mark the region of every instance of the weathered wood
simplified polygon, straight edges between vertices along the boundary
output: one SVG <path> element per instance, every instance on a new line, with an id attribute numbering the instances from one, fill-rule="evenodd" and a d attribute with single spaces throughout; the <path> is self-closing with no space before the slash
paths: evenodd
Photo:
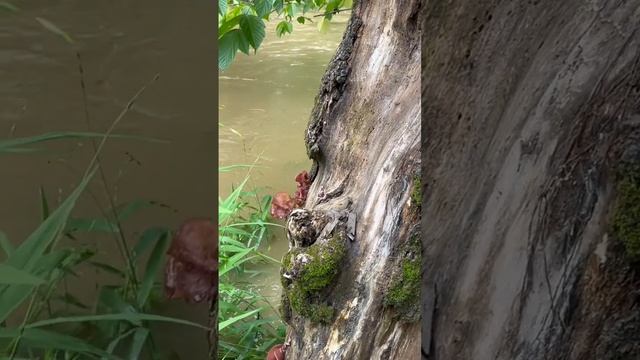
<path id="1" fill-rule="evenodd" d="M 312 210 L 333 211 L 349 208 L 351 212 L 341 218 L 347 227 L 356 227 L 355 237 L 347 232 L 346 255 L 331 286 L 322 293 L 321 300 L 329 302 L 335 312 L 329 324 L 315 323 L 294 313 L 288 331 L 291 342 L 286 354 L 287 359 L 415 359 L 419 357 L 420 325 L 418 321 L 401 320 L 393 308 L 382 303 L 390 282 L 401 270 L 401 250 L 417 232 L 419 217 L 418 205 L 411 200 L 415 175 L 419 177 L 420 145 L 420 38 L 417 12 L 420 1 L 358 1 L 342 42 L 324 77 L 305 138 L 309 155 L 318 165 L 305 207 Z M 303 255 L 302 260 L 308 261 L 309 257 Z M 419 301 L 419 292 L 414 297 Z"/>
<path id="2" fill-rule="evenodd" d="M 639 143 L 640 43 L 640 1 L 533 0 L 499 1 L 457 1 L 431 1 L 424 6 L 423 51 L 423 173 L 425 178 L 423 224 L 427 285 L 437 285 L 438 293 L 433 328 L 430 359 L 484 360 L 489 359 L 640 359 L 640 310 L 636 295 L 640 284 L 637 267 L 629 262 L 620 241 L 611 231 L 612 208 L 615 204 L 617 173 L 623 154 L 632 154 Z"/>

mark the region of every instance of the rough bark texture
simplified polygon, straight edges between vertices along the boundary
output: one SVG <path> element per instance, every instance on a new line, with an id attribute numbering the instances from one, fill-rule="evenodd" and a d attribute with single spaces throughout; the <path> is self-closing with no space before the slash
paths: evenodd
<path id="1" fill-rule="evenodd" d="M 350 198 L 357 220 L 355 241 L 346 243 L 346 255 L 341 263 L 337 277 L 321 296 L 335 311 L 326 324 L 314 322 L 293 312 L 288 331 L 291 344 L 286 353 L 287 359 L 414 359 L 419 357 L 420 323 L 415 313 L 410 321 L 402 316 L 404 310 L 383 303 L 394 278 L 398 279 L 404 250 L 419 227 L 419 206 L 412 199 L 414 180 L 419 174 L 420 148 L 420 27 L 416 17 L 420 1 L 397 0 L 386 2 L 358 1 L 342 42 L 324 77 L 306 136 L 310 156 L 317 161 L 319 168 L 309 192 L 305 208 L 322 211 L 343 207 Z"/>
<path id="2" fill-rule="evenodd" d="M 426 279 L 423 296 L 426 301 L 423 356 L 438 360 L 461 359 L 640 359 L 640 319 L 638 266 L 632 263 L 622 238 L 615 233 L 614 208 L 623 201 L 620 184 L 627 164 L 637 168 L 639 161 L 640 90 L 639 47 L 640 1 L 555 0 L 481 1 L 430 1 L 424 6 L 423 51 L 423 171 L 424 176 L 423 221 Z"/>

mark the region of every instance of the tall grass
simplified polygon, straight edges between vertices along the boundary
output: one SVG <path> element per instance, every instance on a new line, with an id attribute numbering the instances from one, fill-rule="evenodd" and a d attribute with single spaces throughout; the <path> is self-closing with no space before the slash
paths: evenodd
<path id="1" fill-rule="evenodd" d="M 56 359 L 96 358 L 117 359 L 122 358 L 137 359 L 145 352 L 156 359 L 158 352 L 149 328 L 149 322 L 166 322 L 209 329 L 201 325 L 184 320 L 149 314 L 151 301 L 159 288 L 156 278 L 165 261 L 164 256 L 171 237 L 168 229 L 159 227 L 148 228 L 130 250 L 121 253 L 124 269 L 112 264 L 95 261 L 95 251 L 89 247 L 62 244 L 61 239 L 65 237 L 76 239 L 80 236 L 91 236 L 100 233 L 112 234 L 116 242 L 123 241 L 123 223 L 129 215 L 150 204 L 141 200 L 101 210 L 104 216 L 93 218 L 71 218 L 75 205 L 100 168 L 99 154 L 118 123 L 123 117 L 141 91 L 139 91 L 105 133 L 52 133 L 27 138 L 0 140 L 0 155 L 24 151 L 25 147 L 56 139 L 79 137 L 84 138 L 99 137 L 100 141 L 95 147 L 94 155 L 78 185 L 56 209 L 51 211 L 47 198 L 41 189 L 42 223 L 16 247 L 0 231 L 0 245 L 5 259 L 0 265 L 0 358 L 33 358 Z M 78 271 L 83 267 L 92 267 L 113 274 L 118 281 L 114 284 L 100 286 L 98 296 L 94 304 L 85 304 L 67 290 L 66 281 L 78 281 Z M 74 310 L 61 310 L 60 302 Z"/>
<path id="2" fill-rule="evenodd" d="M 261 245 L 269 236 L 269 227 L 281 226 L 268 222 L 271 196 L 260 197 L 257 191 L 246 191 L 248 176 L 224 199 L 219 199 L 219 249 L 220 253 L 219 284 L 219 359 L 264 359 L 269 348 L 278 343 L 283 342 L 285 335 L 285 327 L 277 315 L 277 312 L 260 293 L 256 286 L 250 283 L 251 277 L 257 274 L 250 266 L 259 262 L 271 263 L 277 269 L 279 261 L 269 257 L 259 250 Z M 219 170 L 231 170 L 227 167 Z"/>

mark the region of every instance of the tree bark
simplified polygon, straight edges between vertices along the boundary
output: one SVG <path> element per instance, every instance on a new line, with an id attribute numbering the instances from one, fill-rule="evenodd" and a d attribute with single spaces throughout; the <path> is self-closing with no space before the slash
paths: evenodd
<path id="1" fill-rule="evenodd" d="M 305 138 L 307 142 L 310 157 L 317 163 L 317 173 L 312 171 L 313 182 L 305 206 L 308 210 L 330 212 L 348 207 L 355 216 L 355 240 L 345 242 L 346 252 L 330 285 L 312 296 L 318 303 L 327 304 L 333 309 L 333 314 L 322 322 L 314 321 L 288 304 L 297 301 L 291 297 L 284 299 L 284 313 L 290 312 L 288 334 L 291 344 L 286 353 L 287 359 L 412 359 L 419 358 L 420 327 L 419 318 L 419 286 L 410 299 L 389 297 L 393 287 L 400 292 L 411 290 L 411 279 L 403 279 L 403 267 L 411 270 L 411 261 L 419 260 L 419 203 L 414 199 L 418 198 L 420 150 L 420 28 L 417 17 L 420 1 L 398 0 L 394 1 L 357 1 L 343 40 L 323 79 Z M 291 291 L 294 281 L 285 284 L 285 296 Z M 412 241 L 418 239 L 418 252 L 410 246 Z"/>
<path id="2" fill-rule="evenodd" d="M 426 279 L 423 297 L 433 302 L 425 318 L 423 355 L 436 360 L 461 359 L 640 359 L 639 267 L 630 260 L 630 240 L 616 230 L 625 216 L 623 182 L 639 180 L 628 169 L 640 165 L 640 36 L 640 1 L 533 0 L 503 1 L 460 1 L 432 1 L 424 6 L 423 51 L 423 160 L 424 188 L 423 221 Z"/>

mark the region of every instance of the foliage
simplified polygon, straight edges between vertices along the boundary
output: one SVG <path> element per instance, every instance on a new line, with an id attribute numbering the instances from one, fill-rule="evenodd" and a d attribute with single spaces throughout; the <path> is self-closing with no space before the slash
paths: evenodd
<path id="1" fill-rule="evenodd" d="M 278 343 L 282 343 L 285 335 L 284 325 L 277 316 L 266 300 L 255 287 L 245 281 L 253 272 L 248 265 L 264 261 L 272 262 L 277 267 L 279 262 L 259 252 L 260 244 L 269 236 L 268 226 L 281 226 L 268 222 L 271 196 L 260 197 L 257 192 L 245 190 L 249 178 L 247 178 L 224 199 L 219 199 L 219 294 L 219 359 L 264 359 L 269 348 Z"/>
<path id="2" fill-rule="evenodd" d="M 619 171 L 619 180 L 617 186 L 617 198 L 613 218 L 613 229 L 615 234 L 624 244 L 627 255 L 630 260 L 635 262 L 640 261 L 640 166 L 633 164 L 628 164 Z"/>
<path id="3" fill-rule="evenodd" d="M 311 12 L 321 12 L 318 17 L 322 18 L 318 23 L 319 31 L 327 31 L 329 22 L 334 14 L 351 8 L 353 0 L 252 0 L 248 1 L 234 0 L 218 0 L 218 67 L 222 70 L 228 69 L 239 50 L 248 55 L 251 49 L 257 51 L 266 36 L 265 22 L 277 17 L 279 21 L 276 27 L 276 34 L 280 36 L 293 33 L 294 21 L 300 24 L 314 21 L 307 14 Z"/>
<path id="4" fill-rule="evenodd" d="M 15 248 L 2 233 L 2 247 L 6 259 L 0 265 L 0 321 L 4 324 L 0 328 L 0 355 L 10 357 L 72 358 L 76 356 L 114 358 L 125 355 L 136 359 L 145 348 L 154 353 L 154 345 L 149 329 L 149 321 L 162 321 L 204 328 L 200 325 L 183 320 L 148 314 L 154 289 L 159 288 L 156 279 L 169 238 L 168 229 L 152 228 L 144 232 L 132 251 L 125 251 L 123 262 L 134 266 L 121 269 L 113 264 L 105 264 L 94 260 L 95 251 L 88 247 L 77 245 L 61 245 L 61 238 L 66 237 L 77 240 L 85 236 L 106 232 L 118 239 L 117 233 L 123 234 L 122 224 L 129 216 L 149 202 L 135 201 L 104 212 L 113 215 L 91 219 L 70 217 L 75 205 L 100 167 L 95 157 L 76 188 L 53 212 L 42 188 L 40 193 L 43 222 Z M 100 286 L 99 296 L 94 305 L 84 303 L 67 290 L 66 283 L 78 277 L 78 272 L 87 268 L 112 273 L 118 281 L 117 285 Z M 28 143 L 36 143 L 52 139 L 46 135 L 32 138 Z M 8 325 L 7 320 L 20 317 L 23 312 L 22 321 L 15 325 Z M 96 150 L 97 154 L 110 134 L 111 130 L 102 135 L 102 141 Z M 15 147 L 3 147 L 0 152 L 9 152 Z M 151 255 L 146 261 L 142 260 L 149 251 Z M 6 144 L 10 142 L 3 139 L 0 143 Z"/>

